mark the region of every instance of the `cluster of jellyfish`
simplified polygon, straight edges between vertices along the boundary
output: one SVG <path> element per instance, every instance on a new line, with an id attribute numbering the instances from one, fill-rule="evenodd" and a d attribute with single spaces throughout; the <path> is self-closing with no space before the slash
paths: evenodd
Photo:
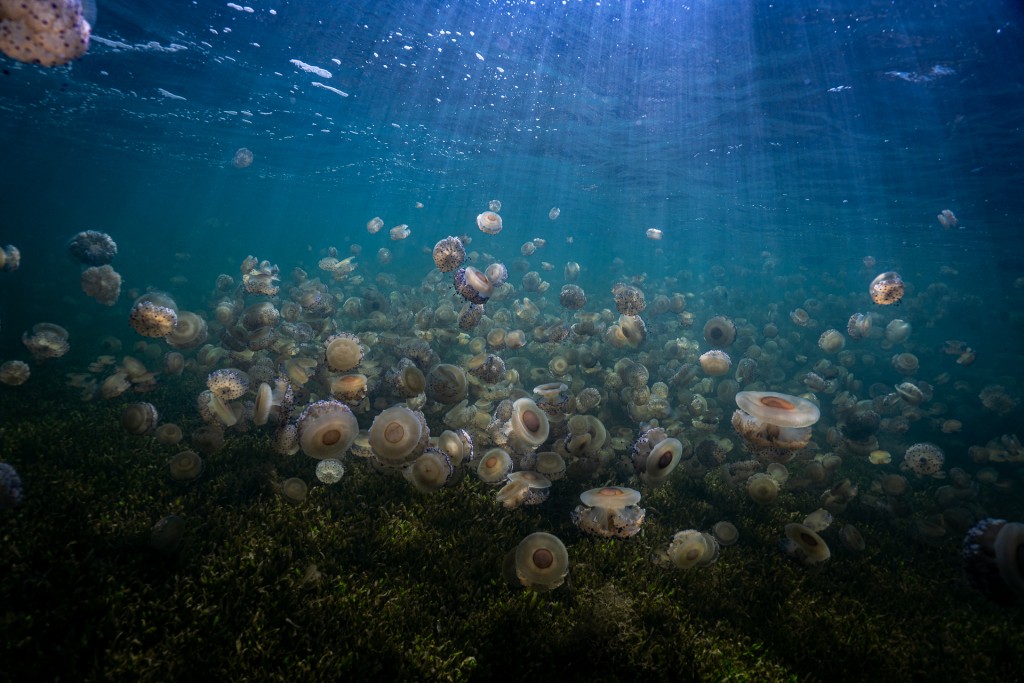
<path id="1" fill-rule="evenodd" d="M 975 472 L 949 465 L 941 443 L 964 427 L 952 396 L 974 395 L 977 409 L 999 417 L 1016 409 L 1017 400 L 1006 387 L 982 381 L 969 369 L 977 355 L 965 341 L 948 340 L 940 350 L 915 342 L 913 321 L 959 295 L 942 281 L 915 290 L 893 269 L 879 274 L 871 257 L 862 261 L 863 291 L 838 297 L 777 275 L 782 301 L 731 305 L 757 296 L 728 297 L 729 272 L 712 265 L 696 292 L 677 291 L 677 278 L 633 278 L 614 262 L 607 289 L 594 296 L 579 284 L 581 264 L 570 261 L 560 271 L 543 259 L 546 240 L 534 237 L 499 261 L 503 223 L 496 199 L 474 220 L 481 237 L 447 236 L 434 243 L 419 287 L 399 287 L 386 241 L 416 239 L 407 223 L 388 229 L 380 216 L 365 225 L 374 258 L 355 243 L 346 256 L 333 247 L 321 254 L 313 273 L 248 256 L 235 273 L 214 277 L 209 296 L 189 311 L 173 292 L 147 291 L 127 305 L 124 333 L 135 334 L 129 355 L 117 334 L 102 341 L 106 352 L 67 381 L 84 398 L 124 402 L 120 425 L 129 434 L 181 449 L 168 460 L 167 479 L 174 486 L 201 485 L 207 457 L 238 433 L 261 432 L 279 455 L 310 457 L 314 488 L 300 476 L 273 483 L 285 503 L 301 506 L 318 486 L 336 485 L 353 465 L 402 479 L 416 495 L 432 495 L 469 478 L 493 490 L 494 507 L 505 514 L 561 496 L 579 497 L 570 519 L 582 535 L 627 541 L 644 530 L 643 492 L 679 481 L 732 491 L 731 504 L 757 509 L 785 505 L 790 493 L 816 498 L 815 510 L 787 511 L 791 519 L 765 547 L 804 565 L 819 565 L 832 558 L 831 543 L 859 553 L 867 541 L 844 517 L 851 504 L 893 522 L 892 527 L 927 545 L 965 536 L 964 563 L 973 584 L 996 601 L 1019 594 L 1019 526 L 991 518 L 986 501 L 1013 488 L 1014 467 L 1024 460 L 1024 450 L 1013 434 L 995 434 L 967 451 Z M 508 555 L 504 572 L 511 582 L 537 590 L 555 589 L 569 572 L 568 550 L 555 535 L 539 530 Z M 711 566 L 725 547 L 746 541 L 724 518 L 704 529 L 682 529 L 664 540 L 663 566 L 687 570 Z M 81 287 L 101 305 L 118 305 L 121 280 L 110 266 L 117 248 L 108 235 L 90 230 L 71 238 L 68 251 L 85 267 Z M 133 397 L 186 374 L 204 378 L 206 388 L 193 399 L 202 426 L 187 435 L 152 404 Z M 52 363 L 68 352 L 68 332 L 54 323 L 39 323 L 23 337 L 34 364 Z M 188 520 L 172 515 L 153 528 L 154 547 L 173 553 Z M 910 505 L 913 491 L 929 493 L 929 506 Z M 762 271 L 772 277 L 774 259 L 763 253 Z"/>

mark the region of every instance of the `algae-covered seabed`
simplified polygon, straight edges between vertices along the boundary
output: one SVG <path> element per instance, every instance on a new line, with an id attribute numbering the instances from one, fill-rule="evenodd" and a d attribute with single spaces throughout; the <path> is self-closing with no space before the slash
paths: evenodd
<path id="1" fill-rule="evenodd" d="M 572 526 L 569 514 L 584 483 L 557 481 L 551 499 L 539 507 L 506 511 L 495 502 L 493 489 L 470 477 L 432 496 L 417 494 L 401 479 L 382 476 L 350 456 L 345 478 L 333 487 L 316 483 L 310 458 L 277 456 L 266 433 L 232 434 L 222 450 L 206 457 L 207 468 L 199 482 L 183 488 L 166 477 L 168 457 L 183 448 L 125 434 L 118 424 L 122 403 L 77 402 L 55 368 L 38 371 L 24 387 L 0 391 L 2 459 L 18 468 L 27 492 L 20 508 L 0 512 L 0 678 L 11 680 L 348 680 L 480 680 L 515 677 L 574 680 L 1017 680 L 1024 669 L 1024 609 L 991 606 L 965 584 L 960 573 L 957 537 L 935 548 L 908 540 L 907 520 L 889 522 L 854 504 L 841 518 L 862 530 L 868 548 L 860 555 L 844 550 L 833 528 L 826 532 L 834 557 L 820 567 L 806 568 L 783 557 L 775 547 L 783 525 L 817 508 L 816 494 L 786 494 L 772 507 L 760 507 L 710 480 L 693 481 L 678 473 L 667 487 L 644 494 L 647 521 L 640 537 L 625 541 L 585 537 Z M 528 532 L 553 532 L 567 543 L 572 568 L 565 586 L 544 595 L 512 587 L 501 578 L 502 559 Z M 706 528 L 723 517 L 736 523 L 742 538 L 711 567 L 689 572 L 665 569 L 653 560 L 679 528 Z M 202 387 L 169 381 L 147 397 L 189 429 L 196 427 L 191 397 Z M 187 519 L 188 532 L 177 555 L 165 558 L 148 547 L 152 524 L 172 512 Z M 283 502 L 272 486 L 287 476 L 301 476 L 312 486 L 306 503 L 296 508 Z"/>

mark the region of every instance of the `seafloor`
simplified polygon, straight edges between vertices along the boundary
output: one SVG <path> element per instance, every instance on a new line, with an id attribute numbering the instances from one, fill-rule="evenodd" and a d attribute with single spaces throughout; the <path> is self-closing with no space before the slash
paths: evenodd
<path id="1" fill-rule="evenodd" d="M 349 456 L 343 481 L 331 487 L 314 482 L 303 506 L 288 505 L 273 486 L 288 475 L 311 479 L 309 457 L 277 455 L 265 433 L 234 435 L 217 453 L 207 454 L 204 476 L 185 487 L 166 477 L 167 460 L 182 448 L 127 434 L 119 426 L 121 406 L 101 401 L 70 404 L 58 373 L 39 372 L 27 386 L 0 392 L 2 459 L 19 469 L 26 491 L 22 506 L 0 512 L 0 680 L 425 680 L 552 679 L 575 680 L 907 680 L 1014 681 L 1024 672 L 1024 609 L 993 606 L 967 585 L 959 568 L 959 537 L 925 543 L 908 533 L 909 520 L 887 520 L 863 506 L 850 506 L 842 518 L 860 528 L 868 548 L 856 554 L 834 540 L 832 560 L 810 568 L 791 561 L 775 549 L 782 525 L 817 507 L 817 493 L 784 491 L 777 506 L 760 507 L 710 474 L 703 481 L 680 476 L 644 497 L 648 517 L 642 534 L 626 541 L 585 537 L 569 521 L 577 490 L 566 481 L 556 482 L 552 498 L 541 506 L 507 511 L 494 501 L 494 490 L 470 477 L 433 495 L 416 494 L 403 479 L 383 476 Z M 525 535 L 537 530 L 551 531 L 568 545 L 571 568 L 565 585 L 547 594 L 511 587 L 502 577 L 502 559 Z M 692 572 L 665 568 L 655 560 L 676 529 L 705 528 L 725 515 L 740 529 L 740 540 L 713 565 Z M 149 398 L 165 410 L 191 416 L 199 379 L 164 382 Z M 187 532 L 178 552 L 166 557 L 150 548 L 150 529 L 172 512 L 187 520 Z M 996 509 L 1020 507 L 995 497 L 1016 495 L 989 489 L 984 495 Z M 925 490 L 910 494 L 928 507 Z"/>

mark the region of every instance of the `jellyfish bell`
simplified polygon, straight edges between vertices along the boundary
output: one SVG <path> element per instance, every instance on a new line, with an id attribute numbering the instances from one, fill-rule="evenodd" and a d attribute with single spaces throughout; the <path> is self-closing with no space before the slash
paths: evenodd
<path id="1" fill-rule="evenodd" d="M 701 532 L 694 529 L 688 529 L 676 533 L 667 551 L 668 556 L 674 566 L 680 569 L 688 569 L 698 566 L 710 549 L 705 536 Z"/>
<path id="2" fill-rule="evenodd" d="M 172 333 L 177 322 L 177 313 L 173 308 L 158 304 L 151 300 L 138 300 L 129 313 L 129 321 L 132 327 L 141 335 L 147 337 L 165 337 Z"/>
<path id="3" fill-rule="evenodd" d="M 426 377 L 426 393 L 429 398 L 439 403 L 447 405 L 454 405 L 465 399 L 468 393 L 468 383 L 464 370 L 456 365 L 442 363 L 434 366 L 430 369 Z"/>
<path id="4" fill-rule="evenodd" d="M 713 349 L 704 353 L 699 357 L 698 361 L 701 368 L 705 374 L 711 377 L 722 376 L 728 373 L 732 365 L 731 359 L 726 352 L 717 349 Z"/>
<path id="5" fill-rule="evenodd" d="M 566 470 L 566 464 L 564 458 L 558 453 L 551 451 L 545 451 L 537 454 L 535 465 L 536 471 L 552 481 L 558 480 L 565 476 Z"/>
<path id="6" fill-rule="evenodd" d="M 496 500 L 508 509 L 514 509 L 522 505 L 537 505 L 547 500 L 551 485 L 551 480 L 536 471 L 520 471 L 511 473 L 507 477 L 507 483 L 496 493 Z"/>
<path id="7" fill-rule="evenodd" d="M 716 315 L 708 320 L 703 329 L 703 335 L 708 344 L 713 348 L 718 349 L 726 348 L 733 344 L 737 335 L 737 330 L 734 322 L 726 316 L 722 315 Z"/>
<path id="8" fill-rule="evenodd" d="M 644 292 L 635 286 L 619 283 L 612 287 L 612 293 L 614 297 L 617 309 L 622 314 L 630 316 L 639 315 L 646 307 L 646 302 Z"/>
<path id="9" fill-rule="evenodd" d="M 514 578 L 523 586 L 538 592 L 552 590 L 562 585 L 569 569 L 569 560 L 567 551 L 562 541 L 555 536 L 545 532 L 536 532 L 527 536 L 516 548 L 512 557 Z"/>
<path id="10" fill-rule="evenodd" d="M 493 283 L 489 279 L 484 272 L 470 266 L 456 270 L 453 279 L 456 290 L 463 298 L 472 303 L 483 304 L 492 296 L 494 289 Z"/>
<path id="11" fill-rule="evenodd" d="M 880 274 L 874 278 L 869 287 L 869 293 L 874 303 L 881 305 L 890 305 L 899 304 L 905 293 L 905 284 L 898 272 L 893 271 L 889 271 Z"/>
<path id="12" fill-rule="evenodd" d="M 736 394 L 735 399 L 739 408 L 748 414 L 774 425 L 785 427 L 809 427 L 817 423 L 820 418 L 820 409 L 812 402 L 801 397 L 776 392 L 764 391 L 741 391 Z"/>
<path id="13" fill-rule="evenodd" d="M 637 505 L 641 496 L 639 491 L 623 487 L 607 486 L 597 489 L 593 489 L 583 492 L 580 496 L 582 503 L 573 510 L 572 518 L 577 527 L 586 533 L 604 537 L 628 538 L 637 534 L 641 529 L 645 516 L 645 510 Z"/>
<path id="14" fill-rule="evenodd" d="M 318 459 L 337 458 L 347 451 L 359 430 L 358 423 L 350 408 L 341 402 L 333 400 L 321 400 L 309 405 L 300 416 L 296 424 L 300 448 L 306 455 Z"/>
<path id="15" fill-rule="evenodd" d="M 315 474 L 318 480 L 323 483 L 329 485 L 334 484 L 340 481 L 344 475 L 345 470 L 342 462 L 337 459 L 325 459 L 319 461 L 315 469 Z"/>
<path id="16" fill-rule="evenodd" d="M 866 338 L 870 333 L 872 326 L 871 316 L 860 313 L 853 313 L 848 321 L 847 332 L 850 338 L 856 340 Z"/>
<path id="17" fill-rule="evenodd" d="M 845 338 L 838 330 L 830 328 L 824 331 L 819 338 L 818 343 L 819 348 L 826 353 L 832 354 L 837 353 L 845 347 Z"/>
<path id="18" fill-rule="evenodd" d="M 92 27 L 87 17 L 95 17 L 95 12 L 89 13 L 89 2 L 83 3 L 76 0 L 49 1 L 34 0 L 0 4 L 0 52 L 17 61 L 51 67 L 66 64 L 84 55 L 88 49 Z"/>
<path id="19" fill-rule="evenodd" d="M 509 441 L 516 447 L 524 450 L 535 449 L 546 441 L 550 432 L 550 423 L 547 415 L 531 398 L 522 397 L 513 402 L 512 416 L 509 421 L 510 425 Z"/>
<path id="20" fill-rule="evenodd" d="M 168 471 L 170 478 L 176 482 L 183 483 L 187 483 L 195 480 L 201 475 L 204 469 L 204 463 L 201 457 L 193 451 L 186 450 L 178 453 L 171 458 L 168 465 Z"/>
<path id="21" fill-rule="evenodd" d="M 640 477 L 643 482 L 649 486 L 656 487 L 665 483 L 680 461 L 683 451 L 683 444 L 677 439 L 669 437 L 661 440 L 657 443 L 647 456 L 644 462 Z"/>
<path id="22" fill-rule="evenodd" d="M 351 370 L 359 366 L 363 358 L 365 350 L 357 336 L 349 333 L 338 333 L 328 338 L 325 343 L 325 355 L 329 368 L 334 371 L 343 372 Z"/>
<path id="23" fill-rule="evenodd" d="M 481 213 L 477 216 L 476 220 L 478 228 L 483 232 L 490 235 L 496 235 L 501 232 L 503 225 L 500 215 L 496 211 L 490 210 Z"/>
<path id="24" fill-rule="evenodd" d="M 247 148 L 241 147 L 236 151 L 232 160 L 232 165 L 238 169 L 243 169 L 248 167 L 253 163 L 254 157 L 253 152 Z"/>
<path id="25" fill-rule="evenodd" d="M 945 461 L 944 453 L 940 447 L 930 443 L 917 443 L 909 446 L 904 454 L 903 467 L 919 476 L 936 476 L 941 471 Z"/>
<path id="26" fill-rule="evenodd" d="M 110 263 L 117 254 L 117 245 L 111 236 L 105 233 L 93 230 L 88 230 L 77 233 L 68 243 L 68 249 L 71 255 L 83 264 L 90 266 L 102 266 Z"/>
<path id="27" fill-rule="evenodd" d="M 286 503 L 295 506 L 301 505 L 305 500 L 308 494 L 308 485 L 301 479 L 296 477 L 292 477 L 281 482 L 280 487 L 281 494 Z"/>
<path id="28" fill-rule="evenodd" d="M 423 493 L 430 493 L 438 490 L 448 484 L 454 473 L 454 466 L 448 455 L 443 451 L 437 448 L 427 448 L 411 464 L 403 469 L 403 476 L 418 490 Z"/>
<path id="29" fill-rule="evenodd" d="M 490 484 L 498 484 L 505 481 L 513 466 L 513 462 L 511 457 L 508 452 L 501 448 L 493 448 L 484 453 L 477 465 L 476 471 L 479 479 L 484 482 Z"/>
<path id="30" fill-rule="evenodd" d="M 130 434 L 137 435 L 144 435 L 149 433 L 155 428 L 158 421 L 158 410 L 150 403 L 142 402 L 128 404 L 123 410 L 121 420 L 123 428 Z"/>
<path id="31" fill-rule="evenodd" d="M 160 520 L 151 528 L 150 537 L 150 546 L 164 556 L 170 556 L 175 554 L 180 546 L 186 530 L 186 524 L 184 519 L 177 515 L 168 515 Z"/>
<path id="32" fill-rule="evenodd" d="M 721 521 L 712 526 L 712 533 L 721 546 L 730 546 L 736 543 L 739 538 L 739 532 L 735 525 L 727 521 Z"/>
<path id="33" fill-rule="evenodd" d="M 754 502 L 762 505 L 766 505 L 773 502 L 777 499 L 780 490 L 779 483 L 772 477 L 764 473 L 756 473 L 747 480 L 746 489 L 749 496 Z"/>
<path id="34" fill-rule="evenodd" d="M 785 535 L 779 546 L 786 555 L 807 565 L 817 564 L 828 560 L 831 555 L 830 549 L 823 539 L 813 530 L 803 524 L 792 523 L 785 525 Z"/>
<path id="35" fill-rule="evenodd" d="M 499 262 L 489 264 L 484 272 L 487 278 L 495 289 L 505 284 L 508 278 L 508 271 L 505 265 Z"/>
<path id="36" fill-rule="evenodd" d="M 245 372 L 236 368 L 223 368 L 211 372 L 207 378 L 207 385 L 210 391 L 223 401 L 231 401 L 242 397 L 248 390 L 250 386 L 250 378 Z"/>
<path id="37" fill-rule="evenodd" d="M 400 224 L 389 229 L 389 238 L 393 241 L 400 241 L 410 237 L 411 231 L 407 224 Z"/>
<path id="38" fill-rule="evenodd" d="M 435 243 L 432 254 L 436 267 L 442 272 L 450 272 L 460 267 L 465 260 L 466 256 L 466 251 L 462 241 L 457 237 L 449 236 Z"/>
<path id="39" fill-rule="evenodd" d="M 370 445 L 377 460 L 388 466 L 400 466 L 412 461 L 424 450 L 429 441 L 429 430 L 421 414 L 403 405 L 395 405 L 379 413 L 371 425 L 368 436 Z"/>
<path id="40" fill-rule="evenodd" d="M 1012 522 L 1003 519 L 987 518 L 980 521 L 968 531 L 963 542 L 962 557 L 964 570 L 969 584 L 994 603 L 1005 605 L 1024 602 L 1024 523 Z"/>

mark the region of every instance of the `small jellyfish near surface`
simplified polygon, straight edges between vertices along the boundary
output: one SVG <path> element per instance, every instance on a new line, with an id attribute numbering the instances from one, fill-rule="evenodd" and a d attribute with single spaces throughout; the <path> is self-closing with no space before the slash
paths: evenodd
<path id="1" fill-rule="evenodd" d="M 881 305 L 889 305 L 898 304 L 905 294 L 905 284 L 900 275 L 894 271 L 889 271 L 878 275 L 871 283 L 869 289 L 870 296 L 875 303 Z"/>
<path id="2" fill-rule="evenodd" d="M 937 214 L 937 219 L 942 227 L 945 229 L 952 229 L 958 227 L 958 220 L 954 213 L 950 209 L 946 209 Z"/>
<path id="3" fill-rule="evenodd" d="M 655 240 L 661 240 L 664 234 L 662 230 L 655 228 L 650 228 L 646 230 L 646 235 L 648 239 Z"/>
<path id="4" fill-rule="evenodd" d="M 560 208 L 554 207 L 550 209 L 548 215 L 549 219 L 553 221 L 557 219 L 560 215 Z"/>
<path id="5" fill-rule="evenodd" d="M 326 459 L 320 461 L 317 465 L 315 471 L 316 476 L 319 481 L 325 484 L 334 484 L 341 480 L 345 471 L 343 463 L 339 460 L 335 459 Z"/>
<path id="6" fill-rule="evenodd" d="M 374 217 L 368 221 L 366 225 L 367 231 L 371 234 L 375 234 L 381 230 L 384 225 L 384 221 L 379 217 Z"/>
<path id="7" fill-rule="evenodd" d="M 254 157 L 253 152 L 247 148 L 243 147 L 237 150 L 233 158 L 232 163 L 235 168 L 241 169 L 249 167 L 253 163 Z"/>
<path id="8" fill-rule="evenodd" d="M 501 201 L 496 199 L 489 200 L 488 206 L 489 210 L 493 212 L 500 212 L 502 205 Z"/>

